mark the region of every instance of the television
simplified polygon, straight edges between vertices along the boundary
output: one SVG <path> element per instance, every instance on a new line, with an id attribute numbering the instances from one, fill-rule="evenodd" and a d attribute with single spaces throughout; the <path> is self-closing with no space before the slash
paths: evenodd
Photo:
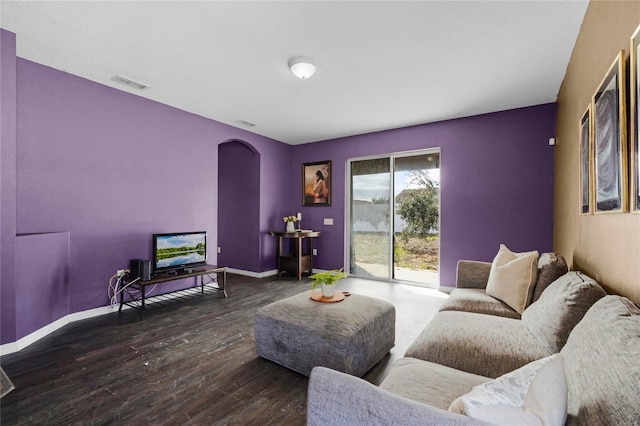
<path id="1" fill-rule="evenodd" d="M 206 264 L 207 247 L 206 244 L 206 231 L 201 231 L 197 232 L 153 234 L 153 274 L 160 274 L 168 272 L 172 272 L 176 273 L 186 271 Z"/>

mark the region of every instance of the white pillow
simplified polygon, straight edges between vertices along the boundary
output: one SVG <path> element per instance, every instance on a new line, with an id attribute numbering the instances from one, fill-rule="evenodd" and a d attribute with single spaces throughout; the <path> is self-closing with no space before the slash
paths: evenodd
<path id="1" fill-rule="evenodd" d="M 538 251 L 518 253 L 511 252 L 504 244 L 501 244 L 498 253 L 494 259 L 491 267 L 486 289 L 487 294 L 501 300 L 521 314 L 531 301 L 535 284 L 537 280 L 537 273 Z"/>
<path id="2" fill-rule="evenodd" d="M 558 353 L 531 363 L 491 381 L 476 386 L 468 393 L 456 399 L 449 407 L 449 411 L 469 416 L 475 419 L 498 425 L 564 425 L 566 420 L 568 391 L 562 356 Z"/>

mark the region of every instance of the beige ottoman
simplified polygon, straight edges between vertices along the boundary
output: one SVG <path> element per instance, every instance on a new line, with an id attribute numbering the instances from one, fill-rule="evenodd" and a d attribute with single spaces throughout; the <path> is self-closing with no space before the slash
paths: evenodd
<path id="1" fill-rule="evenodd" d="M 316 302 L 310 299 L 310 290 L 305 292 L 270 304 L 259 309 L 255 318 L 255 331 L 256 351 L 259 356 L 308 376 L 315 366 L 323 366 L 356 376 L 362 376 L 387 354 L 394 345 L 395 337 L 395 306 L 385 301 L 356 294 L 351 295 L 341 302 L 331 303 Z"/>

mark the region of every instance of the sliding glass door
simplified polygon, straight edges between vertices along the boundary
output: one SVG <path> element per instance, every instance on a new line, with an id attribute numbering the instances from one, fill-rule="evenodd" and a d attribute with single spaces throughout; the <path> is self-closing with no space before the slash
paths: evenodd
<path id="1" fill-rule="evenodd" d="M 378 158 L 350 162 L 351 185 L 350 216 L 350 274 L 358 276 L 382 279 L 388 279 L 390 270 L 392 249 L 391 244 L 392 239 L 391 226 L 391 209 L 390 196 L 392 187 L 390 158 Z"/>
<path id="2" fill-rule="evenodd" d="M 355 276 L 377 279 L 403 281 L 436 288 L 439 284 L 439 235 L 440 199 L 440 155 L 438 149 L 415 153 L 394 155 L 376 158 L 354 159 L 349 162 L 350 185 L 348 209 L 349 219 L 349 273 Z"/>

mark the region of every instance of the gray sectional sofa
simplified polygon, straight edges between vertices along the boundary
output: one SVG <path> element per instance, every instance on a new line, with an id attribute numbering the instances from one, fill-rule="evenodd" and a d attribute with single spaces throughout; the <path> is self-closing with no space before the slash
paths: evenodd
<path id="1" fill-rule="evenodd" d="M 456 278 L 456 289 L 451 292 L 450 296 L 440 310 L 445 311 L 459 311 L 479 313 L 509 318 L 520 319 L 521 315 L 502 301 L 488 295 L 486 289 L 492 264 L 488 262 L 461 260 L 458 264 Z M 544 253 L 538 259 L 538 273 L 532 296 L 531 303 L 537 301 L 546 288 L 558 278 L 568 272 L 566 260 L 561 256 L 554 253 Z"/>
<path id="2" fill-rule="evenodd" d="M 559 353 L 563 360 L 568 394 L 566 424 L 640 424 L 640 309 L 624 297 L 609 295 L 592 279 L 580 272 L 566 272 L 566 264 L 561 257 L 550 254 L 540 255 L 537 285 L 542 287 L 533 293 L 535 300 L 520 314 L 485 293 L 483 286 L 486 282 L 491 263 L 462 261 L 458 265 L 457 288 L 433 320 L 407 350 L 404 358 L 398 360 L 384 381 L 377 387 L 361 379 L 322 367 L 315 367 L 310 376 L 307 411 L 307 425 L 404 425 L 487 424 L 466 416 L 448 411 L 453 401 L 469 392 L 476 386 L 551 354 Z"/>

